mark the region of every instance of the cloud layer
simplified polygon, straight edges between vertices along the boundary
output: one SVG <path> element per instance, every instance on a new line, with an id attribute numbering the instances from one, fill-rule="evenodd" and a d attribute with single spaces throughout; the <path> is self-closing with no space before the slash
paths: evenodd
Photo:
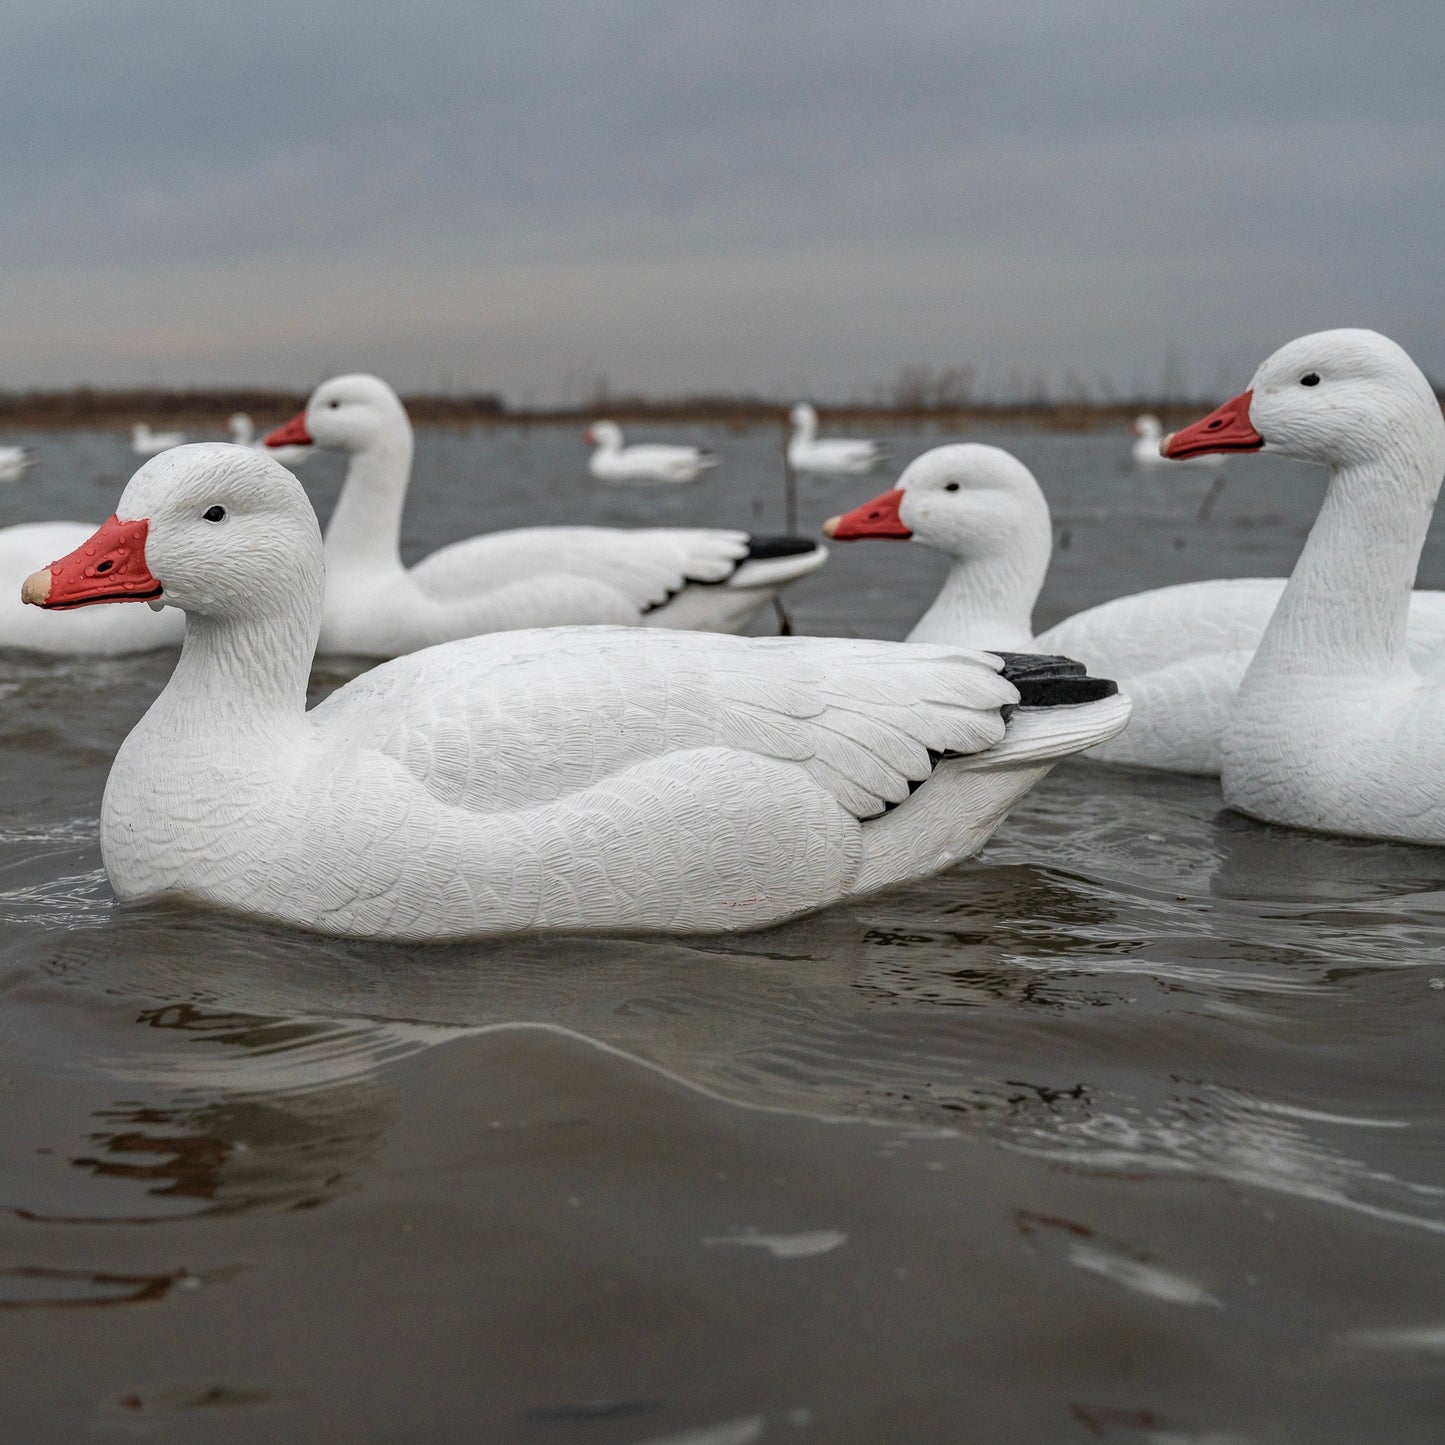
<path id="1" fill-rule="evenodd" d="M 1333 324 L 1371 324 L 1394 335 L 1430 370 L 1445 372 L 1437 264 L 1445 225 L 1445 112 L 1438 100 L 1445 43 L 1436 0 L 1374 8 L 1352 4 L 931 3 L 728 0 L 529 0 L 523 5 L 239 2 L 229 8 L 85 0 L 65 7 L 17 0 L 0 60 L 0 119 L 10 200 L 0 211 L 0 298 L 8 332 L 0 383 L 248 381 L 304 385 L 330 370 L 369 367 L 405 386 L 478 386 L 549 401 L 605 372 L 612 387 L 866 394 L 908 362 L 972 366 L 995 388 L 1036 376 L 1155 385 L 1170 354 L 1196 386 L 1243 383 L 1261 355 L 1291 335 Z"/>

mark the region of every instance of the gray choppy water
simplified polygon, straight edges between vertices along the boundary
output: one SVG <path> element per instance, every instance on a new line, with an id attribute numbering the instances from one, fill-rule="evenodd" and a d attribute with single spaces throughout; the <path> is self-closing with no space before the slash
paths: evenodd
<path id="1" fill-rule="evenodd" d="M 0 1333 L 9 1439 L 64 1442 L 113 1429 L 181 1440 L 728 1442 L 806 1440 L 1432 1441 L 1441 1437 L 1445 1344 L 1445 1121 L 1437 1055 L 1445 993 L 1445 851 L 1309 837 L 1226 814 L 1212 785 L 1079 764 L 1062 768 L 1012 816 L 980 861 L 941 878 L 769 932 L 737 939 L 516 941 L 436 949 L 349 945 L 162 909 L 115 912 L 100 866 L 93 822 L 110 754 L 167 675 L 171 658 L 53 661 L 0 657 L 0 1142 Z M 1034 467 L 1053 501 L 1061 541 L 1040 621 L 1121 592 L 1188 577 L 1285 571 L 1319 500 L 1319 476 L 1262 458 L 1237 464 L 1207 523 L 1195 518 L 1208 478 L 1132 474 L 1118 437 L 1020 435 L 1001 439 Z M 559 431 L 424 431 L 406 544 L 417 553 L 478 527 L 566 519 L 780 526 L 776 436 L 698 431 L 728 462 L 694 488 L 603 491 L 584 478 L 580 439 Z M 791 599 L 797 630 L 899 636 L 932 594 L 942 567 L 920 547 L 847 546 Z M 119 437 L 33 436 L 44 466 L 5 497 L 5 521 L 105 515 L 132 465 Z M 875 483 L 803 483 L 805 526 L 882 489 Z M 324 516 L 340 469 L 320 458 L 304 474 Z M 938 438 L 899 435 L 889 445 L 900 463 Z M 1439 581 L 1441 552 L 1433 539 L 1421 575 Z"/>

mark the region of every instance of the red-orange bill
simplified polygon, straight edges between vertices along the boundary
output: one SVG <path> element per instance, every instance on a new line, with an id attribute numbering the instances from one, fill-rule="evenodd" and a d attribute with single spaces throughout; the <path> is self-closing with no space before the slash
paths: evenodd
<path id="1" fill-rule="evenodd" d="M 904 495 L 903 490 L 895 488 L 844 514 L 830 519 L 823 527 L 825 535 L 835 540 L 858 540 L 867 538 L 908 539 L 914 535 L 901 519 L 900 508 Z"/>
<path id="2" fill-rule="evenodd" d="M 49 610 L 64 610 L 106 602 L 152 600 L 161 596 L 164 589 L 148 568 L 145 555 L 148 520 L 123 521 L 112 515 L 84 545 L 49 565 L 50 587 L 39 605 Z"/>
<path id="3" fill-rule="evenodd" d="M 1199 421 L 1166 437 L 1160 449 L 1163 456 L 1172 459 L 1182 459 L 1214 453 L 1257 450 L 1264 446 L 1264 439 L 1253 426 L 1250 420 L 1252 389 L 1228 401 Z"/>

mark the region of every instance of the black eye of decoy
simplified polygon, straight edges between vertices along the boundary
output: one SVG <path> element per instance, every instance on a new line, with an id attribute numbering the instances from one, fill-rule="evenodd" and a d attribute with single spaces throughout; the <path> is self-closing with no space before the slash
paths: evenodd
<path id="1" fill-rule="evenodd" d="M 944 490 L 950 492 L 955 492 L 959 490 L 959 483 L 955 482 L 950 482 L 945 485 Z"/>
<path id="2" fill-rule="evenodd" d="M 203 519 L 209 522 L 216 523 L 223 521 L 227 514 L 224 507 L 217 505 L 213 505 L 203 513 Z"/>
<path id="3" fill-rule="evenodd" d="M 338 408 L 340 404 L 339 400 L 333 399 L 328 402 L 328 406 L 333 409 Z"/>
<path id="4" fill-rule="evenodd" d="M 1321 379 L 1317 372 L 1308 372 L 1299 379 L 1302 386 L 1311 387 L 1318 385 Z"/>

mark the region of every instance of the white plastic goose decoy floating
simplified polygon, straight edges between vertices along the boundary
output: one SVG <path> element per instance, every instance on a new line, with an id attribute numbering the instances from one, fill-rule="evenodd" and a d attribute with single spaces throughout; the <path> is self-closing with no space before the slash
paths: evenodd
<path id="1" fill-rule="evenodd" d="M 1163 468 L 1196 467 L 1218 472 L 1224 464 L 1218 457 L 1208 456 L 1177 459 L 1165 458 L 1159 449 L 1165 433 L 1158 416 L 1146 413 L 1138 416 L 1132 424 L 1132 430 L 1136 438 L 1131 449 L 1132 458 L 1136 466 L 1146 469 Z"/>
<path id="2" fill-rule="evenodd" d="M 910 641 L 1057 653 L 1079 658 L 1093 671 L 1116 678 L 1135 706 L 1129 729 L 1090 754 L 1095 759 L 1177 772 L 1217 776 L 1233 696 L 1285 587 L 1284 578 L 1223 579 L 1154 589 L 1092 607 L 1036 635 L 1031 617 L 1049 565 L 1052 541 L 1049 507 L 1030 469 L 1003 449 L 979 444 L 952 444 L 926 452 L 905 470 L 894 489 L 825 524 L 825 534 L 840 541 L 868 538 L 914 539 L 948 555 L 953 564 L 935 601 L 908 635 Z M 1445 656 L 1445 593 L 1417 593 L 1410 611 L 1409 648 L 1422 661 Z"/>
<path id="3" fill-rule="evenodd" d="M 6 483 L 20 481 L 35 463 L 34 455 L 26 448 L 21 446 L 6 445 L 0 447 L 0 482 Z"/>
<path id="4" fill-rule="evenodd" d="M 788 465 L 795 471 L 821 475 L 860 475 L 870 471 L 882 460 L 882 452 L 876 441 L 861 439 L 821 439 L 817 438 L 818 418 L 815 407 L 805 402 L 792 407 L 790 419 L 793 430 L 787 448 Z"/>
<path id="5" fill-rule="evenodd" d="M 1320 831 L 1445 845 L 1445 667 L 1438 659 L 1426 673 L 1415 671 L 1408 650 L 1413 581 L 1445 468 L 1445 419 L 1431 385 L 1402 348 L 1375 332 L 1349 329 L 1318 333 L 1287 343 L 1260 366 L 1248 391 L 1164 442 L 1165 454 L 1179 459 L 1211 452 L 1266 450 L 1325 465 L 1331 473 L 1324 503 L 1230 708 L 1223 740 L 1221 779 L 1226 803 L 1258 818 Z"/>
<path id="6" fill-rule="evenodd" d="M 704 471 L 717 465 L 718 459 L 710 453 L 693 446 L 649 443 L 624 446 L 622 431 L 614 422 L 604 420 L 592 423 L 584 438 L 596 448 L 588 458 L 588 471 L 597 480 L 615 483 L 684 483 L 693 481 Z"/>
<path id="7" fill-rule="evenodd" d="M 146 422 L 139 422 L 132 425 L 131 438 L 131 451 L 138 456 L 147 457 L 185 443 L 187 435 L 182 431 L 154 432 Z"/>
<path id="8" fill-rule="evenodd" d="M 387 658 L 453 638 L 522 627 L 588 623 L 738 631 L 787 584 L 821 567 L 827 551 L 802 538 L 764 538 L 727 530 L 542 527 L 499 532 L 447 545 L 408 569 L 399 558 L 401 516 L 411 472 L 414 433 L 400 400 L 386 382 L 370 375 L 346 375 L 321 384 L 302 414 L 266 437 L 268 448 L 315 445 L 345 451 L 350 459 L 345 483 L 326 530 L 327 584 L 320 639 L 320 651 Z"/>
<path id="9" fill-rule="evenodd" d="M 121 900 L 174 898 L 342 935 L 394 939 L 447 938 L 532 930 L 613 929 L 712 931 L 752 928 L 940 869 L 978 849 L 1015 801 L 1059 759 L 1111 735 L 1127 721 L 1128 701 L 1062 659 L 1001 659 L 957 650 L 839 639 L 748 638 L 603 627 L 524 631 L 457 641 L 378 666 L 305 712 L 306 684 L 323 605 L 323 547 L 313 511 L 295 478 L 265 457 L 213 443 L 167 452 L 139 469 L 92 543 L 26 580 L 26 600 L 51 609 L 125 600 L 163 601 L 186 612 L 186 638 L 173 679 L 119 750 L 105 792 L 100 830 L 105 867 Z"/>

